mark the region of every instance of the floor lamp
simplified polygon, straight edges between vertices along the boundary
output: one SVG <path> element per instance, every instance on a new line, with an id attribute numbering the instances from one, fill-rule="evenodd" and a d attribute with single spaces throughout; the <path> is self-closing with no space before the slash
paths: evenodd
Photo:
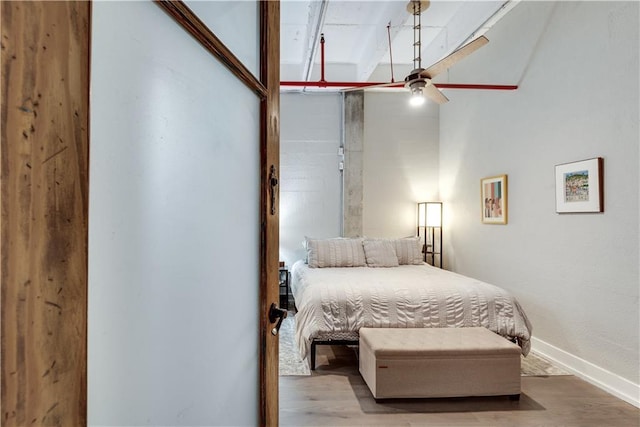
<path id="1" fill-rule="evenodd" d="M 423 243 L 423 256 L 424 261 L 434 266 L 442 267 L 442 202 L 420 202 L 418 205 L 418 235 Z"/>

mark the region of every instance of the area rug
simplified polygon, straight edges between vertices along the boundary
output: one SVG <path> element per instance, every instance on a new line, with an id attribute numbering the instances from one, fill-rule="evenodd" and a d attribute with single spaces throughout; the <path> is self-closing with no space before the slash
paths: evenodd
<path id="1" fill-rule="evenodd" d="M 279 373 L 281 376 L 288 375 L 301 375 L 306 376 L 310 375 L 309 365 L 300 358 L 295 336 L 295 314 L 290 310 L 287 317 L 283 321 L 279 333 Z"/>
<path id="2" fill-rule="evenodd" d="M 290 375 L 297 376 L 308 376 L 312 374 L 306 361 L 301 360 L 298 350 L 295 337 L 295 314 L 290 311 L 287 318 L 283 322 L 279 334 L 280 339 L 279 362 L 279 374 L 282 376 Z M 551 362 L 536 354 L 531 353 L 526 357 L 521 357 L 521 376 L 540 376 L 569 375 L 571 374 L 558 367 L 553 365 Z"/>

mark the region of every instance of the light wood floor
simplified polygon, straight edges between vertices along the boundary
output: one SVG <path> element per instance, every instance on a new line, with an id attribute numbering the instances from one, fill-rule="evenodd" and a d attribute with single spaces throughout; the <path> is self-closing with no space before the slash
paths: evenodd
<path id="1" fill-rule="evenodd" d="M 280 376 L 280 426 L 496 426 L 540 426 L 613 427 L 640 426 L 640 409 L 617 398 L 574 376 L 522 377 L 522 394 L 519 402 L 510 401 L 507 397 L 387 400 L 377 404 L 358 371 L 357 359 L 353 349 L 339 346 L 318 346 L 317 370 L 310 376 Z"/>

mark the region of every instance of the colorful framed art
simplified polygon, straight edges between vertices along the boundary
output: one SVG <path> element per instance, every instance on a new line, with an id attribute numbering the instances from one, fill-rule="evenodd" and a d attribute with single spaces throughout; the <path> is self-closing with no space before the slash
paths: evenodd
<path id="1" fill-rule="evenodd" d="M 555 170 L 556 192 L 556 213 L 594 213 L 604 212 L 603 162 L 603 158 L 600 157 L 591 159 L 556 165 Z"/>
<path id="2" fill-rule="evenodd" d="M 481 196 L 482 218 L 482 222 L 488 224 L 507 224 L 507 208 L 507 175 L 498 175 L 500 176 L 489 177 L 481 179 Z"/>

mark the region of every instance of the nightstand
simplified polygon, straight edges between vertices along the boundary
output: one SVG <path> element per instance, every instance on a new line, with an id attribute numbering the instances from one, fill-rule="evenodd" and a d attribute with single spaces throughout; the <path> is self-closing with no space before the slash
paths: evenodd
<path id="1" fill-rule="evenodd" d="M 289 309 L 289 300 L 290 286 L 289 281 L 290 275 L 289 271 L 287 267 L 279 267 L 279 304 L 280 308 L 287 310 Z"/>

